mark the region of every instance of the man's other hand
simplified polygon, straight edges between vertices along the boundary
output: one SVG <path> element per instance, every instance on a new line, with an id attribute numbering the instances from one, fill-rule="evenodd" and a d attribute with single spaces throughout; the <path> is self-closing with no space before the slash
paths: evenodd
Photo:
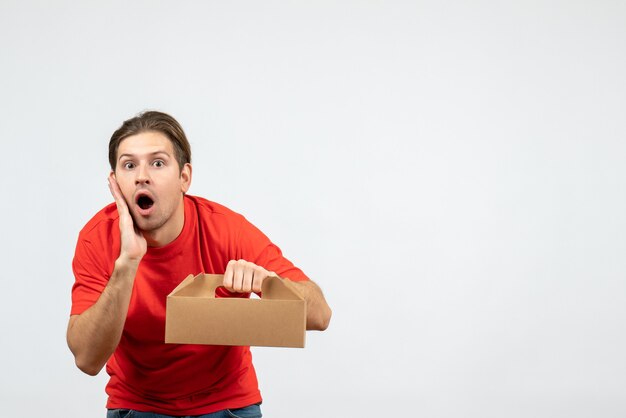
<path id="1" fill-rule="evenodd" d="M 271 272 L 251 262 L 243 260 L 231 260 L 227 265 L 224 275 L 223 286 L 228 290 L 232 292 L 243 293 L 248 293 L 253 292 L 257 293 L 261 292 L 263 280 L 270 276 L 276 276 L 275 272 Z"/>

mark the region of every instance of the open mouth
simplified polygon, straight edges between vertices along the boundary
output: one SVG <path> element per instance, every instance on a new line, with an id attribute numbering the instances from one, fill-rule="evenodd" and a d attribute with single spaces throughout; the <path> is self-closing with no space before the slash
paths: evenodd
<path id="1" fill-rule="evenodd" d="M 140 195 L 137 200 L 137 204 L 141 209 L 146 210 L 152 207 L 154 203 L 154 202 L 151 198 L 145 195 Z"/>

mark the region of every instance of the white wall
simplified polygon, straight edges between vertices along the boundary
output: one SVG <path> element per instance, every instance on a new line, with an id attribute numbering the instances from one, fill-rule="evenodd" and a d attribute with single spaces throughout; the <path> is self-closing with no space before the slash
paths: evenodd
<path id="1" fill-rule="evenodd" d="M 108 138 L 123 120 L 147 108 L 169 112 L 184 125 L 194 150 L 194 180 L 191 192 L 239 210 L 266 233 L 323 288 L 335 312 L 329 331 L 309 334 L 306 350 L 254 348 L 267 417 L 372 417 L 383 416 L 470 417 L 614 417 L 626 415 L 626 163 L 626 6 L 620 1 L 459 1 L 455 2 L 345 1 L 28 2 L 3 0 L 0 4 L 0 99 L 2 267 L 0 404 L 3 416 L 104 417 L 106 374 L 93 378 L 80 374 L 64 341 L 73 279 L 70 266 L 78 230 L 110 198 L 106 184 Z"/>

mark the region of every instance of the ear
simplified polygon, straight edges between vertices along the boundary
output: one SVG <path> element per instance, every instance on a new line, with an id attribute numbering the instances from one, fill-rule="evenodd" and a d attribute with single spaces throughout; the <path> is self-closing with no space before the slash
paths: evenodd
<path id="1" fill-rule="evenodd" d="M 191 184 L 192 176 L 192 167 L 190 163 L 186 163 L 181 171 L 180 177 L 181 181 L 181 190 L 184 194 L 185 193 L 189 190 Z"/>

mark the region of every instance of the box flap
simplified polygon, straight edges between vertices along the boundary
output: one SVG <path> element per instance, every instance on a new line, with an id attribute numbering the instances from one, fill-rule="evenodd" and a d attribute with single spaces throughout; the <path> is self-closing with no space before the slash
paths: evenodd
<path id="1" fill-rule="evenodd" d="M 262 299 L 281 300 L 303 300 L 303 297 L 295 289 L 288 279 L 283 279 L 277 276 L 269 276 L 263 281 L 262 290 Z"/>
<path id="2" fill-rule="evenodd" d="M 200 297 L 215 298 L 215 289 L 223 284 L 223 275 L 207 274 L 200 274 L 190 280 L 187 279 L 172 292 L 169 296 L 189 296 Z"/>
<path id="3" fill-rule="evenodd" d="M 194 276 L 191 274 L 190 274 L 177 286 L 176 287 L 167 297 L 175 295 L 179 290 L 186 286 L 191 282 L 194 280 Z"/>

